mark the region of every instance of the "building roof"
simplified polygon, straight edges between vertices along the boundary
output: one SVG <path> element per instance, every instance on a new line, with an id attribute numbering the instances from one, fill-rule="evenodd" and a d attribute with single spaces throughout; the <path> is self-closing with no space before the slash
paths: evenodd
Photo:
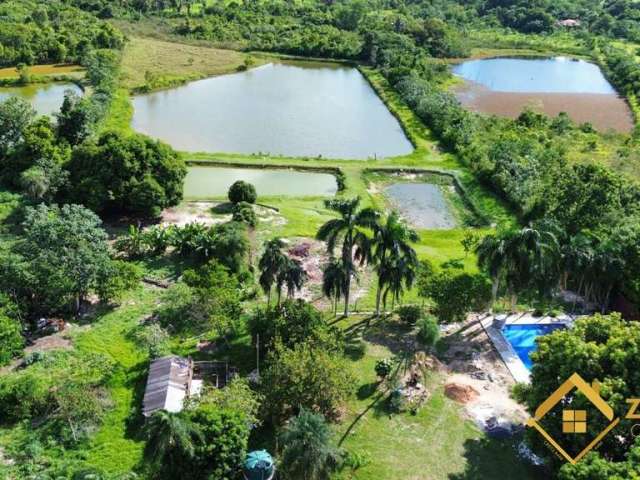
<path id="1" fill-rule="evenodd" d="M 165 410 L 171 412 L 178 412 L 182 410 L 185 397 L 188 395 L 189 387 L 192 375 L 192 363 L 187 359 L 176 356 L 167 356 L 154 360 L 150 365 L 143 403 L 143 415 L 147 417 L 151 415 L 158 410 Z"/>
<path id="2" fill-rule="evenodd" d="M 578 27 L 582 24 L 579 20 L 575 19 L 565 19 L 560 21 L 557 23 L 561 26 L 568 27 Z"/>

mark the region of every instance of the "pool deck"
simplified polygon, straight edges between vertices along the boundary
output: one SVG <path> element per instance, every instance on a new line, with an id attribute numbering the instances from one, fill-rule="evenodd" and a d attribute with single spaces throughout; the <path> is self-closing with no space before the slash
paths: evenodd
<path id="1" fill-rule="evenodd" d="M 536 317 L 528 312 L 508 315 L 487 315 L 480 321 L 483 327 L 515 381 L 519 383 L 530 383 L 530 373 L 512 346 L 503 335 L 501 330 L 504 325 L 561 325 L 570 326 L 576 317 L 567 315 L 563 315 L 556 317 L 545 316 L 541 317 Z"/>

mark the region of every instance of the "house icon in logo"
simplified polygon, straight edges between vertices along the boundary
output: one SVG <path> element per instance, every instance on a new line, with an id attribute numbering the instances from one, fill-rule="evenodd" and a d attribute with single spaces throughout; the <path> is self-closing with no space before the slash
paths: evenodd
<path id="1" fill-rule="evenodd" d="M 570 463 L 575 464 L 590 451 L 619 423 L 620 419 L 616 418 L 613 410 L 600 396 L 598 382 L 590 385 L 576 373 L 571 376 L 536 409 L 535 416 L 526 421 L 528 426 L 536 428 L 553 447 Z M 611 423 L 578 454 L 574 458 L 570 455 L 560 446 L 558 442 L 549 435 L 539 423 L 542 418 L 559 403 L 570 392 L 575 389 L 581 392 L 604 416 Z M 587 433 L 587 412 L 583 410 L 562 410 L 562 433 L 576 435 Z"/>

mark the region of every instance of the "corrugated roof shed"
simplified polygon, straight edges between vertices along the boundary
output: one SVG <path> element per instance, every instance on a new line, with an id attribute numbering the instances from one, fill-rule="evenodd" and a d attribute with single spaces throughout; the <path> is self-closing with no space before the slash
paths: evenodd
<path id="1" fill-rule="evenodd" d="M 187 395 L 192 374 L 192 365 L 190 361 L 181 357 L 175 356 L 168 356 L 154 360 L 150 365 L 143 403 L 143 415 L 148 417 L 158 410 L 163 409 L 170 412 L 178 412 L 182 410 L 184 400 Z"/>

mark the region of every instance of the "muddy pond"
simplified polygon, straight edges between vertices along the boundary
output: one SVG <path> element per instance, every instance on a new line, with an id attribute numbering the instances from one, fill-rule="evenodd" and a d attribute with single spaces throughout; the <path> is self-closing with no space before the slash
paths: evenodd
<path id="1" fill-rule="evenodd" d="M 135 110 L 132 125 L 135 130 L 163 140 L 183 151 L 229 152 L 247 154 L 261 153 L 265 154 L 352 159 L 380 158 L 408 154 L 413 150 L 398 121 L 389 111 L 359 71 L 355 68 L 323 63 L 297 62 L 269 64 L 247 71 L 192 82 L 173 89 L 136 96 L 133 100 Z"/>
<path id="2" fill-rule="evenodd" d="M 282 169 L 265 169 L 233 168 L 206 166 L 191 166 L 185 179 L 184 194 L 186 199 L 193 200 L 226 197 L 229 188 L 236 180 L 242 180 L 250 183 L 255 186 L 258 196 L 288 196 L 293 197 L 316 196 L 333 196 L 337 191 L 337 185 L 335 177 L 329 173 L 306 172 Z"/>
<path id="3" fill-rule="evenodd" d="M 457 221 L 443 192 L 442 188 L 454 188 L 428 183 L 395 183 L 385 187 L 384 192 L 393 208 L 397 210 L 404 219 L 415 228 L 426 229 L 449 229 L 457 227 Z"/>
<path id="4" fill-rule="evenodd" d="M 471 109 L 478 112 L 516 118 L 527 105 L 552 117 L 564 111 L 577 123 L 590 122 L 599 130 L 603 131 L 611 129 L 622 132 L 629 132 L 633 127 L 632 114 L 627 104 L 608 81 L 598 66 L 585 61 L 560 57 L 549 58 L 495 58 L 467 61 L 454 66 L 453 73 L 465 80 L 463 84 L 456 86 L 453 91 L 462 104 Z"/>
<path id="5" fill-rule="evenodd" d="M 82 90 L 76 85 L 72 83 L 52 83 L 48 84 L 32 84 L 16 87 L 0 87 L 0 101 L 3 101 L 12 96 L 19 96 L 30 102 L 38 114 L 43 115 L 52 115 L 59 111 L 64 99 L 64 95 L 67 90 L 75 91 L 74 92 L 82 95 Z"/>

